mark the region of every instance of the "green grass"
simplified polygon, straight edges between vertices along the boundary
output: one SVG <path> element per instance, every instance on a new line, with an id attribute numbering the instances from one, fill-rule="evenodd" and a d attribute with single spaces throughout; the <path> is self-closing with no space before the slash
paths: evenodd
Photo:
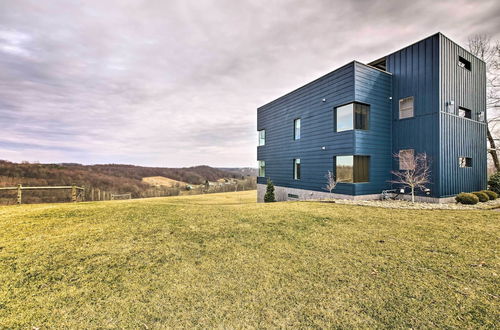
<path id="1" fill-rule="evenodd" d="M 439 211 L 397 210 L 312 202 L 255 204 L 255 191 L 248 192 L 95 203 L 32 205 L 0 207 L 0 328 L 122 328 L 207 327 L 230 328 L 253 327 L 371 327 L 426 328 L 430 327 L 493 328 L 499 317 L 499 268 L 497 255 L 500 213 L 492 211 Z"/>

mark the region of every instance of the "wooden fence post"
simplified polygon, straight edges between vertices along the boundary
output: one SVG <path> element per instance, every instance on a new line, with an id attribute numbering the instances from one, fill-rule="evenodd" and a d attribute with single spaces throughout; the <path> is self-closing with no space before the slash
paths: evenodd
<path id="1" fill-rule="evenodd" d="M 17 191 L 17 203 L 19 206 L 22 202 L 22 184 L 18 184 Z"/>
<path id="2" fill-rule="evenodd" d="M 94 188 L 91 188 L 91 193 L 90 191 L 91 197 L 91 201 L 94 201 Z"/>
<path id="3" fill-rule="evenodd" d="M 76 202 L 77 200 L 77 195 L 76 186 L 77 185 L 73 184 L 71 190 L 72 198 L 72 202 Z"/>

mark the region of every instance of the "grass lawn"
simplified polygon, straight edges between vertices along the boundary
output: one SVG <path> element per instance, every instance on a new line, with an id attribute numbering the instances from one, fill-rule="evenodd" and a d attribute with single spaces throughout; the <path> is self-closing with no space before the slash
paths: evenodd
<path id="1" fill-rule="evenodd" d="M 431 327 L 494 328 L 499 318 L 499 273 L 498 254 L 500 211 L 401 210 L 312 202 L 255 204 L 255 191 L 246 192 L 136 200 L 70 204 L 49 204 L 0 207 L 0 328 L 116 328 L 215 327 L 235 328 L 248 327 L 375 327 L 426 328 Z"/>

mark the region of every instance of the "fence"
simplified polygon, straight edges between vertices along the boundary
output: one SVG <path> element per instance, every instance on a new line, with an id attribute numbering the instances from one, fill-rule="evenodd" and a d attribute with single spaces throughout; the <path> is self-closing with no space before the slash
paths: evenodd
<path id="1" fill-rule="evenodd" d="M 84 195 L 84 188 L 75 185 L 69 186 L 51 186 L 29 187 L 24 187 L 20 184 L 16 187 L 0 187 L 0 190 L 6 191 L 7 190 L 17 190 L 17 204 L 22 204 L 22 190 L 52 190 L 71 189 L 71 202 L 77 202 L 80 197 Z"/>

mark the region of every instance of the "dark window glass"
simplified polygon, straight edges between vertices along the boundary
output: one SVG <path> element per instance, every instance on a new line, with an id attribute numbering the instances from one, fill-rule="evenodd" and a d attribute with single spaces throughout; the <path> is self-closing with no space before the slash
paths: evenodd
<path id="1" fill-rule="evenodd" d="M 336 178 L 337 182 L 353 183 L 362 182 L 369 182 L 369 156 L 336 156 Z"/>
<path id="2" fill-rule="evenodd" d="M 459 167 L 464 168 L 468 167 L 472 167 L 472 158 L 466 157 L 459 157 Z"/>
<path id="3" fill-rule="evenodd" d="M 301 166 L 300 159 L 294 159 L 294 179 L 296 180 L 300 180 L 301 176 Z"/>
<path id="4" fill-rule="evenodd" d="M 338 132 L 356 129 L 360 129 L 367 130 L 369 125 L 369 105 L 362 104 L 356 103 L 352 103 L 335 108 L 335 113 L 336 121 L 336 131 Z"/>
<path id="5" fill-rule="evenodd" d="M 459 66 L 468 70 L 471 71 L 471 62 L 467 60 L 460 56 L 459 57 L 458 64 Z"/>
<path id="6" fill-rule="evenodd" d="M 459 107 L 459 116 L 462 117 L 471 119 L 472 117 L 472 111 L 468 109 L 461 107 Z"/>
<path id="7" fill-rule="evenodd" d="M 369 106 L 367 105 L 355 103 L 354 108 L 354 125 L 355 129 L 359 129 L 368 130 L 368 128 Z"/>

